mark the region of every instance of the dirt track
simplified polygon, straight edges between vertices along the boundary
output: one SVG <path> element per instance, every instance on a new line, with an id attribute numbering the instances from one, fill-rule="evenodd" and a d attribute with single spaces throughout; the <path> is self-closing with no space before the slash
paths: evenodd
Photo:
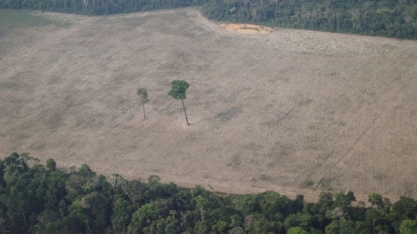
<path id="1" fill-rule="evenodd" d="M 53 17 L 65 17 L 74 23 L 64 28 L 47 27 L 1 37 L 0 42 L 15 37 L 28 37 L 25 44 L 13 44 L 8 52 L 0 55 L 0 152 L 5 156 L 13 151 L 26 152 L 41 159 L 54 158 L 60 167 L 79 166 L 85 162 L 99 173 L 107 174 L 116 173 L 130 179 L 157 174 L 166 182 L 171 181 L 186 186 L 202 185 L 209 189 L 235 193 L 258 192 L 270 189 L 292 196 L 302 192 L 308 200 L 314 200 L 322 190 L 352 190 L 365 202 L 369 193 L 377 192 L 394 199 L 402 195 L 416 195 L 417 185 L 413 176 L 417 169 L 415 161 L 417 136 L 417 64 L 417 42 L 296 30 L 279 29 L 269 34 L 241 35 L 229 32 L 208 21 L 192 8 L 179 10 L 101 17 L 87 17 L 49 14 Z M 186 126 L 180 102 L 170 99 L 167 94 L 172 79 L 184 79 L 191 85 L 185 101 L 191 124 Z M 145 87 L 151 100 L 147 105 L 147 120 L 143 120 L 135 89 Z"/>

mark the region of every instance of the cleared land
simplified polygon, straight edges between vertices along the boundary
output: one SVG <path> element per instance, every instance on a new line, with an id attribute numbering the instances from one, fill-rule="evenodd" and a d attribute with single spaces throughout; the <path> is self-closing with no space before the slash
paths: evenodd
<path id="1" fill-rule="evenodd" d="M 166 182 L 171 181 L 183 186 L 202 185 L 209 189 L 232 193 L 255 192 L 271 189 L 291 196 L 296 193 L 304 193 L 309 200 L 316 198 L 321 190 L 352 190 L 364 202 L 368 194 L 376 192 L 394 199 L 401 195 L 417 196 L 416 172 L 417 112 L 417 42 L 297 30 L 279 29 L 269 34 L 245 35 L 230 32 L 207 20 L 194 9 L 174 10 L 102 17 L 89 17 L 43 13 L 40 17 L 48 21 L 30 27 L 14 26 L 1 21 L 0 31 L 0 153 L 5 156 L 13 152 L 30 152 L 32 156 L 43 159 L 54 158 L 60 167 L 68 168 L 86 163 L 99 173 L 107 174 L 116 173 L 131 179 L 157 174 Z M 186 126 L 180 102 L 171 99 L 167 94 L 172 79 L 184 79 L 191 85 L 187 93 L 186 104 L 191 126 Z M 146 88 L 151 100 L 147 105 L 147 121 L 143 119 L 136 91 L 140 87 Z"/>
<path id="2" fill-rule="evenodd" d="M 269 27 L 262 26 L 249 24 L 220 24 L 219 27 L 226 29 L 233 32 L 244 34 L 261 34 L 273 32 L 273 29 Z"/>

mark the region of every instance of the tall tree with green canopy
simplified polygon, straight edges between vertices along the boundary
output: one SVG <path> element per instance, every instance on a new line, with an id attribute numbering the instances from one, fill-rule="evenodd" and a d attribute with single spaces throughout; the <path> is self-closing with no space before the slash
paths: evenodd
<path id="1" fill-rule="evenodd" d="M 139 96 L 139 100 L 142 105 L 143 109 L 143 113 L 144 119 L 146 119 L 145 110 L 145 105 L 148 101 L 149 103 L 148 95 L 146 89 L 142 88 L 138 88 L 140 89 L 137 89 L 137 95 Z"/>
<path id="2" fill-rule="evenodd" d="M 186 90 L 188 89 L 189 85 L 186 81 L 182 80 L 173 80 L 171 83 L 172 87 L 168 94 L 170 96 L 174 99 L 176 100 L 180 99 L 182 103 L 186 121 L 187 125 L 190 125 L 188 119 L 186 112 L 186 109 L 183 101 L 186 97 Z"/>

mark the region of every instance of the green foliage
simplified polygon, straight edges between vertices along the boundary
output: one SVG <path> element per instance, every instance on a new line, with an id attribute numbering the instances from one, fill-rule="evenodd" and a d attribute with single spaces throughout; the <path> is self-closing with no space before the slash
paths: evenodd
<path id="1" fill-rule="evenodd" d="M 251 233 L 257 234 L 258 233 L 265 233 L 265 234 L 269 231 L 270 227 L 269 222 L 267 219 L 259 217 L 254 224 L 250 232 Z"/>
<path id="2" fill-rule="evenodd" d="M 339 207 L 346 208 L 346 207 L 350 206 L 351 201 L 350 201 L 348 196 L 344 194 L 344 192 L 342 191 L 340 192 L 335 194 L 335 201 L 334 205 L 335 207 Z"/>
<path id="3" fill-rule="evenodd" d="M 46 168 L 52 170 L 56 170 L 56 162 L 52 159 L 48 159 L 46 162 Z"/>
<path id="4" fill-rule="evenodd" d="M 130 223 L 131 217 L 131 213 L 130 202 L 127 200 L 122 197 L 124 196 L 117 196 L 119 197 L 115 197 L 115 199 L 113 203 L 113 206 L 111 218 L 111 222 L 113 229 L 114 232 L 119 233 L 126 233 L 128 224 Z"/>
<path id="5" fill-rule="evenodd" d="M 284 223 L 284 226 L 287 231 L 288 231 L 293 227 L 301 227 L 302 229 L 309 230 L 312 225 L 313 217 L 309 214 L 302 213 L 298 213 L 296 214 L 290 214 L 286 219 Z"/>
<path id="6" fill-rule="evenodd" d="M 84 164 L 83 164 L 79 170 L 79 175 L 86 177 L 90 177 L 95 176 L 95 172 L 94 172 L 90 169 L 88 165 Z"/>
<path id="7" fill-rule="evenodd" d="M 173 80 L 171 83 L 171 89 L 168 94 L 170 96 L 174 99 L 178 100 L 181 99 L 186 99 L 186 90 L 188 89 L 189 85 L 186 81 L 180 80 Z"/>
<path id="8" fill-rule="evenodd" d="M 373 207 L 383 207 L 383 199 L 381 195 L 377 194 L 374 193 L 374 194 L 369 195 L 368 203 L 369 202 L 371 203 Z"/>
<path id="9" fill-rule="evenodd" d="M 325 230 L 325 234 L 338 234 L 339 232 L 339 224 L 335 222 L 334 222 L 330 223 L 330 224 L 326 226 Z"/>
<path id="10" fill-rule="evenodd" d="M 417 233 L 417 224 L 415 220 L 413 220 L 407 219 L 402 222 L 400 226 L 400 233 L 403 234 L 408 234 Z"/>
<path id="11" fill-rule="evenodd" d="M 42 15 L 37 14 L 37 15 L 33 14 L 33 13 L 28 11 L 6 10 L 0 10 L 0 28 L 24 28 L 37 27 L 49 25 L 54 23 L 53 21 Z M 0 0 L 0 8 L 4 8 L 5 8 L 3 3 L 3 7 L 1 3 L 4 1 Z"/>
<path id="12" fill-rule="evenodd" d="M 226 221 L 222 221 L 222 220 L 218 222 L 217 221 L 216 227 L 215 225 L 214 231 L 216 231 L 220 233 L 224 233 L 226 231 L 228 224 Z"/>
<path id="13" fill-rule="evenodd" d="M 160 178 L 158 175 L 152 175 L 148 177 L 148 183 L 150 184 L 159 183 L 161 179 Z"/>
<path id="14" fill-rule="evenodd" d="M 149 102 L 147 90 L 143 88 L 139 88 L 138 90 L 137 88 L 137 94 L 139 97 L 139 101 L 142 105 L 143 111 L 144 119 L 146 119 L 145 110 L 145 104 Z"/>
<path id="15" fill-rule="evenodd" d="M 171 85 L 172 87 L 168 94 L 168 95 L 177 100 L 180 99 L 182 103 L 186 121 L 187 125 L 190 125 L 188 119 L 186 112 L 186 109 L 183 101 L 186 97 L 186 90 L 188 89 L 189 85 L 186 81 L 180 80 L 175 80 L 171 82 Z"/>
<path id="16" fill-rule="evenodd" d="M 401 198 L 400 196 L 400 200 L 395 203 L 392 208 L 393 212 L 403 219 L 415 219 L 417 215 L 417 201 L 409 197 L 402 196 Z"/>
<path id="17" fill-rule="evenodd" d="M 14 153 L 0 161 L 0 231 L 6 233 L 218 233 L 310 233 L 314 234 L 327 233 L 363 234 L 370 233 L 416 233 L 417 227 L 415 217 L 417 213 L 417 201 L 408 197 L 401 197 L 392 207 L 390 201 L 377 194 L 373 194 L 368 198 L 372 206 L 368 208 L 351 206 L 351 201 L 355 200 L 353 193 L 322 193 L 318 203 L 305 203 L 302 195 L 298 195 L 294 201 L 271 190 L 260 194 L 232 195 L 228 196 L 213 194 L 199 185 L 192 189 L 181 189 L 173 183 L 162 184 L 158 175 L 149 176 L 148 185 L 137 180 L 129 181 L 118 175 L 104 176 L 98 175 L 86 165 L 82 165 L 80 169 L 67 174 L 55 169 L 57 164 L 47 163 L 48 169 L 42 165 L 34 163 L 30 168 L 26 162 L 32 158 Z"/>
<path id="18" fill-rule="evenodd" d="M 355 223 L 353 221 L 347 220 L 342 220 L 340 223 L 340 234 L 357 234 L 358 232 L 355 228 Z"/>
<path id="19" fill-rule="evenodd" d="M 302 184 L 301 186 L 304 188 L 310 187 L 314 185 L 314 181 L 310 180 L 305 180 Z"/>
<path id="20" fill-rule="evenodd" d="M 287 234 L 308 234 L 308 232 L 304 230 L 300 227 L 294 227 L 290 228 L 287 232 Z"/>
<path id="21" fill-rule="evenodd" d="M 242 227 L 238 226 L 237 226 L 233 228 L 229 231 L 229 234 L 246 234 L 246 232 Z"/>
<path id="22" fill-rule="evenodd" d="M 233 201 L 235 211 L 236 210 L 240 212 L 244 215 L 248 215 L 252 213 L 255 213 L 260 211 L 260 207 L 259 202 L 261 197 L 259 195 L 253 194 L 248 194 L 246 195 L 241 195 L 236 198 Z"/>
<path id="23" fill-rule="evenodd" d="M 204 221 L 198 221 L 195 225 L 193 230 L 195 234 L 196 233 L 200 233 L 203 234 L 208 233 L 209 229 L 207 223 Z"/>
<path id="24" fill-rule="evenodd" d="M 139 97 L 141 105 L 142 104 L 147 104 L 145 103 L 149 102 L 147 90 L 143 88 L 139 88 L 138 90 L 137 88 L 137 94 Z"/>

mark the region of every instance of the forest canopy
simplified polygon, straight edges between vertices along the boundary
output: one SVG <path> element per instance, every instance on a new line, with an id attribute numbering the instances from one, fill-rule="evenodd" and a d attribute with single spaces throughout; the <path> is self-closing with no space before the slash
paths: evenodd
<path id="1" fill-rule="evenodd" d="M 25 154 L 14 153 L 0 161 L 0 232 L 5 233 L 161 233 L 313 233 L 324 233 L 417 233 L 417 202 L 413 198 L 403 197 L 393 204 L 387 199 L 378 194 L 370 194 L 367 207 L 362 201 L 360 205 L 351 205 L 356 199 L 353 192 L 322 192 L 317 203 L 306 202 L 301 194 L 293 200 L 274 191 L 267 191 L 263 193 L 238 195 L 218 194 L 208 191 L 199 185 L 191 189 L 180 188 L 173 183 L 163 184 L 157 175 L 150 176 L 146 182 L 139 180 L 126 180 L 119 175 L 113 174 L 108 176 L 98 175 L 86 165 L 76 168 L 72 167 L 68 173 L 62 172 L 53 159 L 48 159 L 45 166 L 41 165 L 38 160 Z"/>
<path id="2" fill-rule="evenodd" d="M 34 10 L 93 15 L 102 15 L 176 8 L 193 6 L 199 8 L 204 15 L 210 19 L 221 21 L 263 24 L 263 25 L 334 32 L 359 34 L 363 35 L 380 36 L 408 39 L 417 39 L 417 0 L 386 0 L 370 1 L 360 0 L 350 1 L 328 0 L 209 0 L 88 0 L 0 0 L 0 8 Z"/>

